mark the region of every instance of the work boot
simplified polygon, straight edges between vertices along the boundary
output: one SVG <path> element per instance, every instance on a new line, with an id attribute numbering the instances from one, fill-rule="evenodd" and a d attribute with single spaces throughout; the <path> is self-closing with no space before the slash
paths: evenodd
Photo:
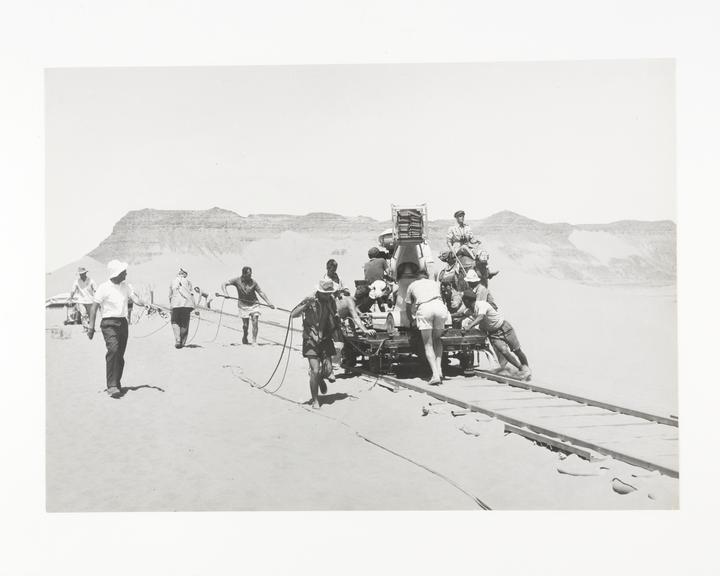
<path id="1" fill-rule="evenodd" d="M 117 387 L 111 387 L 107 389 L 107 393 L 113 398 L 119 398 L 122 394 L 121 389 Z"/>
<path id="2" fill-rule="evenodd" d="M 250 344 L 249 343 L 247 336 L 248 335 L 244 335 L 242 339 L 242 343 L 246 345 Z"/>

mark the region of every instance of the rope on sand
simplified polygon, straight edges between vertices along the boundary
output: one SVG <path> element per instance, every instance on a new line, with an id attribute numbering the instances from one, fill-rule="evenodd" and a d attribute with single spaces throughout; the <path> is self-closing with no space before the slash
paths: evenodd
<path id="1" fill-rule="evenodd" d="M 215 342 L 219 334 L 222 322 L 224 307 L 226 300 L 224 299 L 223 298 L 219 314 L 218 322 L 216 332 L 214 336 L 211 340 L 207 340 L 203 342 L 207 343 L 210 343 Z"/>
<path id="2" fill-rule="evenodd" d="M 139 336 L 131 336 L 135 339 L 139 339 L 148 337 L 158 332 L 167 326 L 170 322 L 169 318 L 163 325 L 149 333 Z"/>
<path id="3" fill-rule="evenodd" d="M 197 334 L 201 320 L 200 319 L 198 314 L 196 317 L 197 323 L 196 321 L 196 326 L 192 336 L 185 344 L 185 346 L 189 345 L 194 339 Z"/>
<path id="4" fill-rule="evenodd" d="M 421 463 L 395 451 L 380 443 L 369 438 L 355 429 L 344 421 L 338 419 L 310 408 L 307 402 L 303 403 L 296 401 L 282 395 L 267 390 L 263 390 L 265 393 L 295 405 L 310 413 L 336 422 L 346 427 L 356 436 L 366 442 L 392 455 L 402 459 L 436 476 L 467 496 L 480 508 L 484 510 L 492 510 L 492 508 L 483 501 L 465 489 L 455 481 L 441 473 Z M 235 367 L 230 365 L 226 365 L 231 371 L 235 377 L 249 384 L 254 388 L 258 389 L 262 389 L 257 383 L 250 378 L 239 375 L 235 372 Z"/>

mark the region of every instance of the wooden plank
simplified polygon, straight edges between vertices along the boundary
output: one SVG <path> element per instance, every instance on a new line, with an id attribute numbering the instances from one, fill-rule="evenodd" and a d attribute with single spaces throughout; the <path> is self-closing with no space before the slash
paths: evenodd
<path id="1" fill-rule="evenodd" d="M 546 445 L 566 453 L 572 453 L 577 455 L 586 460 L 591 461 L 595 459 L 591 451 L 580 448 L 564 442 L 558 441 L 545 435 L 535 433 L 520 427 L 517 427 L 509 424 L 505 424 L 505 433 L 514 433 L 541 444 Z"/>
<path id="2" fill-rule="evenodd" d="M 657 470 L 664 474 L 674 478 L 679 478 L 679 470 L 649 461 L 637 455 L 627 454 L 610 448 L 604 447 L 571 435 L 556 431 L 534 423 L 525 422 L 516 418 L 467 402 L 462 401 L 432 389 L 412 384 L 387 376 L 381 376 L 385 379 L 411 390 L 428 395 L 440 400 L 474 411 L 490 416 L 509 424 L 568 442 L 580 447 L 587 448 L 636 466 L 651 470 Z M 371 372 L 362 369 L 356 371 L 370 375 L 376 375 Z"/>
<path id="3" fill-rule="evenodd" d="M 484 377 L 496 379 L 506 383 L 511 386 L 518 387 L 546 394 L 580 402 L 585 404 L 604 408 L 611 411 L 629 415 L 664 424 L 677 427 L 679 423 L 677 418 L 672 416 L 664 416 L 652 414 L 645 412 L 583 397 L 547 388 L 543 387 L 524 381 L 504 376 L 500 376 L 490 372 L 475 369 L 475 372 Z"/>

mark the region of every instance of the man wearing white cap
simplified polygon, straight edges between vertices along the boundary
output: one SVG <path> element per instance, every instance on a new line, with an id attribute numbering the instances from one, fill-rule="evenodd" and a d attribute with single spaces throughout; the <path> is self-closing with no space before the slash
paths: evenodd
<path id="1" fill-rule="evenodd" d="M 179 349 L 185 346 L 189 330 L 190 317 L 195 307 L 196 303 L 192 283 L 187 279 L 188 273 L 182 268 L 180 268 L 176 277 L 171 283 L 169 293 L 169 300 L 171 308 L 171 323 L 175 339 L 175 347 Z"/>
<path id="2" fill-rule="evenodd" d="M 498 308 L 492 295 L 488 288 L 482 283 L 482 280 L 475 270 L 471 269 L 466 275 L 464 279 L 470 289 L 474 291 L 476 295 L 476 299 L 479 301 L 486 301 L 493 306 L 494 310 Z"/>
<path id="3" fill-rule="evenodd" d="M 315 294 L 305 299 L 292 310 L 291 315 L 292 319 L 302 315 L 303 327 L 303 340 L 302 353 L 309 363 L 309 382 L 311 394 L 310 402 L 313 408 L 320 408 L 318 388 L 323 395 L 328 391 L 324 379 L 332 376 L 332 357 L 335 353 L 335 344 L 333 338 L 339 328 L 339 323 L 334 295 L 336 287 L 333 281 L 329 279 L 324 279 L 319 282 Z"/>
<path id="4" fill-rule="evenodd" d="M 73 284 L 68 301 L 72 301 L 77 296 L 76 303 L 84 308 L 85 311 L 82 315 L 82 320 L 83 326 L 87 329 L 89 315 L 90 309 L 93 303 L 93 299 L 97 288 L 93 280 L 88 276 L 86 267 L 78 267 L 78 278 Z"/>
<path id="5" fill-rule="evenodd" d="M 101 319 L 100 328 L 104 337 L 107 351 L 106 356 L 106 369 L 107 391 L 114 399 L 122 396 L 121 382 L 124 366 L 124 355 L 128 338 L 128 301 L 131 300 L 138 305 L 147 306 L 137 295 L 131 286 L 125 282 L 128 264 L 117 260 L 113 260 L 108 263 L 109 280 L 100 285 L 94 295 L 94 300 L 89 313 L 88 338 L 92 339 L 94 335 L 95 317 L 99 308 L 101 312 Z"/>

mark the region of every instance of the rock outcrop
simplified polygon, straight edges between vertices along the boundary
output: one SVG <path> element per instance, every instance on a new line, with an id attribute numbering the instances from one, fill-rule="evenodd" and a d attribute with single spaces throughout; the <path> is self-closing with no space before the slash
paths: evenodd
<path id="1" fill-rule="evenodd" d="M 615 284 L 668 285 L 674 283 L 676 271 L 675 224 L 669 221 L 650 222 L 622 221 L 606 224 L 543 223 L 509 211 L 502 211 L 483 220 L 469 222 L 477 236 L 481 239 L 496 262 L 508 261 L 528 272 L 593 284 Z M 311 213 L 303 216 L 274 214 L 241 216 L 234 212 L 216 207 L 205 211 L 147 209 L 128 212 L 114 227 L 111 235 L 88 255 L 102 263 L 114 258 L 123 258 L 134 264 L 145 263 L 167 252 L 213 257 L 241 253 L 248 244 L 264 239 L 276 238 L 286 231 L 326 238 L 335 243 L 335 250 L 342 250 L 357 242 L 372 245 L 380 232 L 391 226 L 390 221 L 379 221 L 366 217 L 349 217 L 328 213 Z M 429 234 L 433 248 L 437 251 L 445 249 L 445 235 L 453 220 L 430 221 Z"/>

